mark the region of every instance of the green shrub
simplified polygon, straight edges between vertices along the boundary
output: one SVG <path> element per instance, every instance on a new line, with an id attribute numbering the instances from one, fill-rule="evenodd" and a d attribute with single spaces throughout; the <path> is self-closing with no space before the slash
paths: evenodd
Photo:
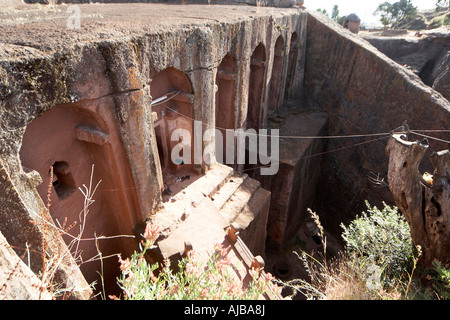
<path id="1" fill-rule="evenodd" d="M 450 299 L 450 268 L 447 268 L 441 265 L 441 263 L 437 261 L 433 261 L 433 268 L 436 274 L 432 278 L 432 286 L 436 293 L 440 299 Z"/>
<path id="2" fill-rule="evenodd" d="M 443 24 L 446 25 L 450 25 L 450 13 L 447 13 L 444 18 L 443 20 Z"/>
<path id="3" fill-rule="evenodd" d="M 432 19 L 428 25 L 428 28 L 437 28 L 442 26 L 444 21 L 443 17 L 439 16 Z"/>
<path id="4" fill-rule="evenodd" d="M 300 293 L 308 299 L 349 300 L 365 300 L 380 299 L 384 300 L 413 299 L 450 299 L 450 269 L 437 261 L 433 261 L 433 269 L 422 269 L 416 274 L 417 263 L 421 253 L 421 246 L 413 247 L 409 226 L 396 207 L 390 207 L 383 202 L 384 208 L 381 210 L 366 201 L 367 210 L 357 217 L 347 226 L 341 224 L 343 230 L 342 236 L 345 243 L 345 250 L 327 262 L 326 253 L 326 238 L 317 214 L 308 209 L 310 214 L 319 229 L 323 248 L 320 252 L 309 254 L 301 250 L 300 254 L 294 251 L 302 262 L 309 279 L 295 279 L 281 284 L 291 289 L 293 293 Z"/>
<path id="5" fill-rule="evenodd" d="M 376 289 L 387 286 L 393 287 L 399 280 L 403 280 L 415 266 L 415 248 L 411 240 L 410 229 L 404 217 L 399 213 L 396 207 L 390 207 L 383 202 L 384 208 L 381 210 L 374 206 L 372 208 L 366 200 L 367 212 L 362 212 L 362 215 L 353 220 L 347 228 L 344 224 L 340 224 L 344 231 L 342 235 L 345 242 L 348 255 L 358 261 L 359 268 L 364 271 L 368 286 Z"/>

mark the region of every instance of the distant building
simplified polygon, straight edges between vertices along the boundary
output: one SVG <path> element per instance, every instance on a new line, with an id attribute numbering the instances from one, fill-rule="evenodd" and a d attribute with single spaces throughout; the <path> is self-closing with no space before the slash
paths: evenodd
<path id="1" fill-rule="evenodd" d="M 344 28 L 348 29 L 352 32 L 356 34 L 358 34 L 359 33 L 361 20 L 360 19 L 356 14 L 353 13 L 344 18 L 342 25 Z"/>

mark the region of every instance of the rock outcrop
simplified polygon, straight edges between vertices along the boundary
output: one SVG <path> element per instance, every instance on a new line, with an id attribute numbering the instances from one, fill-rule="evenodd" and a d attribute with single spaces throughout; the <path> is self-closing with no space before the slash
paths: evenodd
<path id="1" fill-rule="evenodd" d="M 405 66 L 419 76 L 425 84 L 431 87 L 442 94 L 445 98 L 450 99 L 450 93 L 449 83 L 450 71 L 449 55 L 450 49 L 450 34 L 446 28 L 442 28 L 433 30 L 417 32 L 415 37 L 407 32 L 402 36 L 382 36 L 364 35 L 364 38 L 386 55 L 401 65 Z"/>
<path id="2" fill-rule="evenodd" d="M 0 232 L 0 300 L 38 300 L 36 299 L 48 300 L 52 299 L 51 294 L 44 288 L 41 290 L 42 285 L 40 280 L 18 256 Z"/>

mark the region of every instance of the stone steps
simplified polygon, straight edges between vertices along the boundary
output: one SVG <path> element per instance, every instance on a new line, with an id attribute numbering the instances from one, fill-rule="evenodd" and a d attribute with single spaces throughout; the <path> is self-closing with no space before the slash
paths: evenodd
<path id="1" fill-rule="evenodd" d="M 237 224 L 243 229 L 246 229 L 250 224 L 256 217 L 256 214 L 260 213 L 267 204 L 268 200 L 270 200 L 270 192 L 262 188 L 258 188 L 248 202 L 244 206 L 242 210 L 238 216 L 236 216 L 232 223 Z"/>
<path id="2" fill-rule="evenodd" d="M 219 211 L 227 226 L 233 224 L 234 228 L 239 231 L 241 237 L 248 247 L 254 254 L 263 256 L 265 251 L 265 240 L 267 232 L 267 222 L 271 196 L 270 192 L 261 187 L 261 183 L 245 174 L 234 172 L 223 186 L 216 192 L 212 198 L 214 205 Z"/>
<path id="3" fill-rule="evenodd" d="M 213 202 L 217 209 L 221 210 L 230 198 L 236 191 L 244 182 L 248 177 L 248 175 L 235 172 L 222 187 L 212 197 Z"/>
<path id="4" fill-rule="evenodd" d="M 200 205 L 202 201 L 213 196 L 227 181 L 233 172 L 233 169 L 227 166 L 217 165 L 203 176 L 175 195 L 172 200 L 164 203 L 163 206 L 151 220 L 160 227 L 160 238 L 163 239 L 170 235 L 191 213 L 194 208 Z"/>
<path id="5" fill-rule="evenodd" d="M 163 258 L 169 258 L 182 256 L 185 250 L 185 243 L 189 242 L 197 254 L 201 257 L 207 258 L 214 251 L 214 245 L 224 242 L 226 234 L 225 230 L 228 225 L 215 207 L 210 199 L 208 197 L 196 207 L 191 209 L 190 215 L 166 238 L 162 240 L 158 241 L 158 246 Z"/>
<path id="6" fill-rule="evenodd" d="M 242 181 L 242 182 L 234 191 L 228 198 L 228 200 L 223 204 L 221 208 L 220 213 L 230 225 L 242 211 L 247 203 L 248 203 L 256 191 L 260 188 L 260 183 L 256 180 L 248 177 Z M 235 186 L 235 183 L 229 187 Z"/>
<path id="7" fill-rule="evenodd" d="M 263 189 L 258 181 L 251 178 L 246 174 L 234 172 L 232 168 L 222 165 L 216 165 L 202 177 L 198 179 L 174 196 L 174 201 L 164 203 L 164 208 L 158 212 L 152 220 L 160 226 L 161 235 L 157 242 L 163 258 L 169 258 L 183 254 L 185 242 L 189 242 L 197 253 L 208 255 L 213 249 L 214 244 L 222 242 L 226 235 L 226 227 L 235 222 L 240 230 L 248 228 L 257 230 L 258 237 L 248 234 L 247 238 L 260 246 L 264 247 L 264 242 L 268 208 L 270 201 L 270 192 Z M 260 226 L 252 227 L 252 222 L 257 219 Z"/>
<path id="8" fill-rule="evenodd" d="M 233 169 L 227 165 L 216 164 L 213 169 L 209 170 L 203 177 L 197 180 L 190 185 L 189 188 L 194 188 L 200 191 L 204 196 L 211 197 L 229 180 L 233 173 Z"/>

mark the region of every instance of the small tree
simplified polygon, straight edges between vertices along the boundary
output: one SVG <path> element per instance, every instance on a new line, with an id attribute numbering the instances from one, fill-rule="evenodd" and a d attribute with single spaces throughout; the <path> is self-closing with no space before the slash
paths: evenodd
<path id="1" fill-rule="evenodd" d="M 326 9 L 322 9 L 318 8 L 316 11 L 323 13 L 323 14 L 328 16 L 328 13 Z"/>
<path id="2" fill-rule="evenodd" d="M 386 28 L 394 22 L 394 19 L 392 11 L 392 6 L 389 2 L 385 2 L 379 5 L 374 13 L 374 15 L 380 15 L 380 21 L 383 25 L 385 29 Z"/>
<path id="3" fill-rule="evenodd" d="M 442 9 L 446 10 L 450 10 L 450 0 L 436 0 L 436 10 L 440 10 Z"/>
<path id="4" fill-rule="evenodd" d="M 417 17 L 417 7 L 414 7 L 411 0 L 401 0 L 392 4 L 388 2 L 381 3 L 377 8 L 374 13 L 374 15 L 380 15 L 380 22 L 383 24 L 385 28 L 389 25 L 394 28 L 396 28 L 403 23 L 407 22 Z"/>
<path id="5" fill-rule="evenodd" d="M 336 22 L 337 22 L 342 18 L 339 15 L 339 10 L 338 5 L 334 5 L 332 11 L 331 18 Z"/>

